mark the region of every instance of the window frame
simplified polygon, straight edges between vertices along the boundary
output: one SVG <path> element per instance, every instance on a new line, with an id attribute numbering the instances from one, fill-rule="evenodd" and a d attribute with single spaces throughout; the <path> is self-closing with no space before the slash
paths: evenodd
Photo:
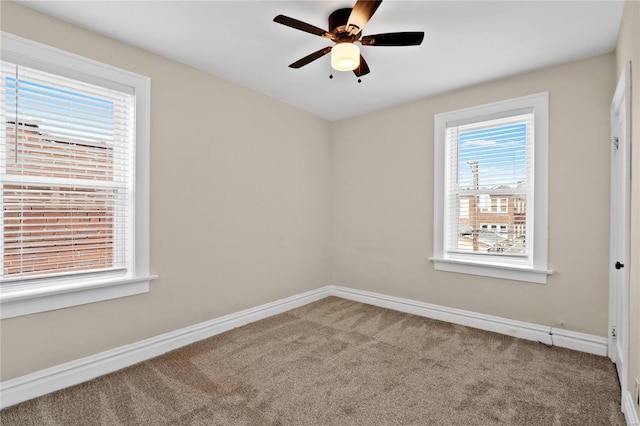
<path id="1" fill-rule="evenodd" d="M 135 144 L 132 186 L 135 197 L 131 210 L 131 251 L 130 268 L 124 271 L 89 272 L 63 276 L 32 278 L 13 282 L 9 280 L 0 287 L 0 319 L 8 318 L 149 292 L 149 282 L 157 277 L 149 273 L 149 218 L 150 82 L 150 78 L 4 32 L 0 32 L 0 52 L 3 60 L 82 81 L 118 90 L 133 90 L 135 97 Z"/>
<path id="2" fill-rule="evenodd" d="M 548 168 L 549 92 L 535 94 L 434 115 L 434 255 L 429 259 L 433 262 L 435 270 L 546 284 L 547 277 L 554 272 L 548 269 Z M 525 261 L 520 260 L 514 261 L 504 257 L 491 255 L 448 253 L 445 246 L 446 236 L 445 216 L 446 190 L 446 164 L 448 160 L 446 145 L 446 129 L 448 123 L 473 123 L 519 114 L 524 109 L 531 109 L 534 115 L 533 178 L 531 182 L 533 198 L 533 207 L 530 215 L 533 226 L 532 240 L 530 244 L 530 252 Z"/>

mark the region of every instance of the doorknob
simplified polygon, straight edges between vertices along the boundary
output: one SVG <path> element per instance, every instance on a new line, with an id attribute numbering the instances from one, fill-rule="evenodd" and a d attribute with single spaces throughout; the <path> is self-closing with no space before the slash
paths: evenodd
<path id="1" fill-rule="evenodd" d="M 618 261 L 615 264 L 615 268 L 619 270 L 620 269 L 624 267 L 624 264 L 623 264 Z"/>

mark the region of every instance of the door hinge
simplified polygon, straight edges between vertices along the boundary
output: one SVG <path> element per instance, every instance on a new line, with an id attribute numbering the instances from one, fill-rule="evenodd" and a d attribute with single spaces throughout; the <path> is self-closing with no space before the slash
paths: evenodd
<path id="1" fill-rule="evenodd" d="M 615 326 L 611 328 L 611 336 L 612 338 L 616 338 L 617 334 L 616 336 L 616 328 Z"/>
<path id="2" fill-rule="evenodd" d="M 618 149 L 619 147 L 619 141 L 618 137 L 613 137 L 612 140 L 613 145 L 614 149 Z"/>

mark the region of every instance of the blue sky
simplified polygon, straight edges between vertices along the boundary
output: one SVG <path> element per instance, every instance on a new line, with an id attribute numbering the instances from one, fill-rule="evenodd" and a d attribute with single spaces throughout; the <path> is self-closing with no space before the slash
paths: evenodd
<path id="1" fill-rule="evenodd" d="M 478 130 L 461 131 L 459 134 L 458 175 L 460 189 L 472 189 L 473 185 L 472 167 L 469 163 L 473 161 L 478 161 L 479 175 L 479 188 L 494 188 L 500 185 L 507 185 L 511 187 L 516 187 L 518 181 L 524 180 L 526 176 L 526 135 L 527 131 L 525 122 L 515 124 L 501 125 Z"/>
<path id="2" fill-rule="evenodd" d="M 112 101 L 68 90 L 23 79 L 18 79 L 19 86 L 18 121 L 35 122 L 39 125 L 44 133 L 55 133 L 62 131 L 70 136 L 106 141 L 113 139 L 113 119 L 114 105 Z M 7 116 L 9 120 L 15 115 L 16 78 L 7 75 L 6 80 Z M 56 130 L 61 124 L 65 129 Z"/>

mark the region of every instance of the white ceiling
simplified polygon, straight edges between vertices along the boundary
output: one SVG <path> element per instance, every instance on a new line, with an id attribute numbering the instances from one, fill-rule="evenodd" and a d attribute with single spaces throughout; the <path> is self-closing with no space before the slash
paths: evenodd
<path id="1" fill-rule="evenodd" d="M 414 1 L 385 0 L 364 29 L 363 35 L 401 31 L 425 31 L 425 40 L 421 46 L 405 47 L 362 46 L 361 50 L 371 70 L 359 85 L 353 73 L 333 71 L 334 78 L 330 80 L 330 54 L 300 69 L 287 68 L 289 64 L 332 43 L 328 40 L 272 22 L 279 13 L 328 30 L 327 15 L 339 8 L 353 6 L 355 0 L 333 1 L 39 1 L 23 0 L 19 3 L 205 71 L 330 120 L 341 119 L 422 98 L 470 85 L 540 68 L 610 52 L 615 48 L 623 7 L 623 0 L 587 1 Z"/>

